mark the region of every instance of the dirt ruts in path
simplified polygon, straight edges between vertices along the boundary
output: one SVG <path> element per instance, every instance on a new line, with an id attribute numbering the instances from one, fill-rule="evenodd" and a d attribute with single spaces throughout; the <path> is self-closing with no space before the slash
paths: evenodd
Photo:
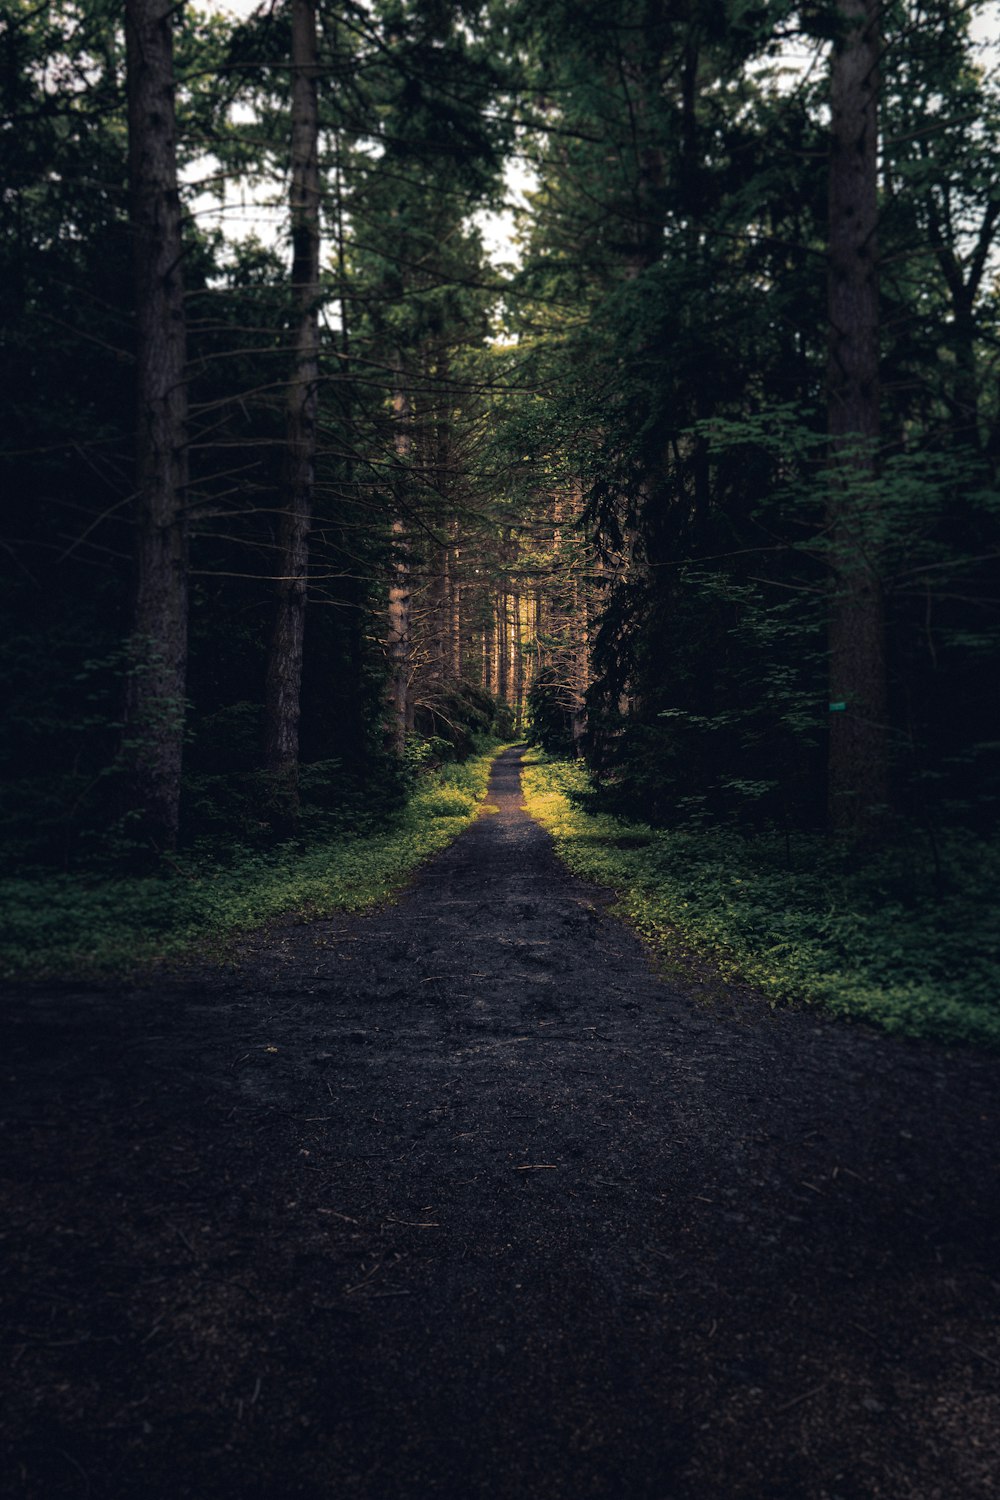
<path id="1" fill-rule="evenodd" d="M 520 804 L 517 753 L 507 752 L 495 767 L 488 812 L 426 868 L 397 905 L 369 917 L 281 926 L 244 944 L 232 970 L 192 972 L 126 991 L 62 988 L 4 997 L 2 1256 L 4 1472 L 11 1495 L 278 1500 L 287 1497 L 693 1500 L 976 1500 L 996 1493 L 1000 1415 L 997 1279 L 996 1058 L 891 1040 L 804 1013 L 775 1015 L 749 995 L 708 1006 L 661 983 L 636 940 L 606 913 L 606 895 L 568 876 Z"/>

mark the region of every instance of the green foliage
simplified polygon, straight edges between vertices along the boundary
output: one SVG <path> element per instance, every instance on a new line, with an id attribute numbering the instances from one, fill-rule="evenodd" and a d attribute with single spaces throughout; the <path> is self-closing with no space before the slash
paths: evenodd
<path id="1" fill-rule="evenodd" d="M 502 739 L 509 738 L 512 726 L 497 728 L 497 705 L 492 696 L 476 684 L 463 680 L 454 683 L 435 693 L 432 703 L 418 705 L 415 717 L 418 734 L 427 747 L 427 755 L 430 760 L 463 759 L 473 752 L 479 739 L 497 732 Z"/>
<path id="2" fill-rule="evenodd" d="M 567 704 L 567 693 L 557 668 L 551 667 L 540 671 L 533 681 L 528 696 L 530 727 L 529 740 L 550 754 L 557 755 L 571 754 L 573 749 L 573 711 Z"/>
<path id="3" fill-rule="evenodd" d="M 816 1004 L 830 1012 L 906 1035 L 1000 1046 L 1000 969 L 996 949 L 995 889 L 1000 875 L 1000 851 L 970 834 L 953 835 L 939 855 L 945 886 L 925 840 L 914 834 L 862 865 L 821 837 L 744 839 L 732 833 L 668 831 L 585 811 L 590 786 L 583 766 L 534 757 L 524 775 L 525 799 L 530 812 L 553 834 L 559 854 L 574 872 L 615 889 L 619 910 L 654 946 L 662 962 L 683 978 L 686 952 L 708 961 L 719 983 L 741 979 L 757 987 L 772 1000 Z"/>
<path id="4" fill-rule="evenodd" d="M 0 48 L 0 116 L 9 148 L 0 218 L 0 386 L 0 487 L 9 503 L 9 535 L 0 551 L 0 686 L 6 709 L 0 740 L 0 855 L 16 868 L 39 865 L 104 874 L 115 859 L 135 856 L 137 836 L 121 814 L 122 645 L 128 626 L 132 539 L 134 384 L 122 9 L 106 0 L 71 7 L 12 0 Z M 324 216 L 336 246 L 323 270 L 322 302 L 337 301 L 337 317 L 323 318 L 323 354 L 336 378 L 323 381 L 300 727 L 299 830 L 306 843 L 379 828 L 400 809 L 417 769 L 384 753 L 385 668 L 383 616 L 395 491 L 387 361 L 399 354 L 414 379 L 415 484 L 408 498 L 415 572 L 431 568 L 470 502 L 467 453 L 438 439 L 437 427 L 459 419 L 462 348 L 482 346 L 488 326 L 479 237 L 469 217 L 499 186 L 502 143 L 511 128 L 492 108 L 501 64 L 481 6 L 445 7 L 389 0 L 349 19 L 324 14 L 320 38 Z M 203 203 L 187 218 L 184 262 L 190 383 L 190 616 L 182 848 L 218 860 L 235 848 L 267 853 L 293 819 L 293 793 L 260 772 L 263 671 L 270 636 L 290 350 L 288 247 L 231 238 L 232 219 L 213 231 Z M 230 203 L 245 189 L 281 193 L 289 144 L 287 6 L 240 22 L 181 6 L 174 15 L 179 150 L 188 202 L 206 192 Z M 476 688 L 438 678 L 441 689 L 418 728 L 435 741 L 431 760 L 467 757 L 492 726 L 493 706 Z M 466 530 L 454 544 L 471 557 Z"/>
<path id="5" fill-rule="evenodd" d="M 457 787 L 444 787 L 436 792 L 426 792 L 418 799 L 421 810 L 429 816 L 440 818 L 467 818 L 472 806 L 470 798 Z"/>
<path id="6" fill-rule="evenodd" d="M 33 879 L 9 878 L 0 883 L 3 932 L 0 959 L 0 977 L 33 980 L 60 974 L 108 976 L 177 957 L 195 945 L 218 945 L 237 932 L 258 927 L 279 916 L 295 913 L 304 919 L 341 911 L 358 911 L 393 897 L 419 863 L 449 843 L 476 815 L 485 796 L 490 768 L 498 746 L 494 744 L 463 764 L 450 764 L 419 778 L 415 790 L 390 825 L 381 830 L 320 840 L 305 848 L 292 843 L 270 851 L 249 848 L 233 849 L 225 865 L 204 850 L 166 863 L 158 875 L 137 879 L 94 879 L 54 874 Z"/>
<path id="7" fill-rule="evenodd" d="M 323 368 L 302 703 L 299 829 L 305 848 L 384 830 L 432 766 L 465 758 L 485 733 L 513 737 L 515 713 L 474 684 L 496 593 L 534 589 L 566 629 L 536 643 L 559 668 L 538 680 L 529 706 L 536 739 L 568 754 L 584 676 L 582 638 L 595 647 L 587 742 L 605 808 L 684 831 L 757 835 L 756 850 L 803 842 L 825 815 L 827 537 L 824 456 L 826 128 L 822 67 L 787 87 L 785 41 L 792 25 L 827 34 L 830 8 L 662 6 L 635 0 L 524 0 L 517 5 L 379 0 L 320 17 L 323 213 L 332 244 L 322 280 Z M 0 217 L 0 487 L 10 507 L 0 606 L 0 849 L 13 868 L 49 866 L 99 875 L 135 853 L 136 835 L 120 815 L 121 685 L 130 573 L 134 369 L 121 7 L 104 0 L 69 7 L 13 0 L 6 6 L 0 103 L 7 153 Z M 994 371 L 1000 316 L 995 276 L 1000 88 L 967 43 L 971 8 L 902 2 L 886 9 L 882 104 L 883 452 L 866 495 L 886 605 L 895 799 L 948 866 L 965 835 L 941 831 L 995 824 L 1000 804 L 996 534 L 1000 432 Z M 207 231 L 201 210 L 189 216 L 185 252 L 191 409 L 191 622 L 182 845 L 199 866 L 271 860 L 292 807 L 260 769 L 262 679 L 273 597 L 291 300 L 286 250 Z M 278 5 L 240 22 L 181 6 L 175 17 L 181 161 L 208 170 L 232 205 L 250 183 L 278 193 L 288 157 L 288 10 Z M 384 752 L 386 584 L 405 553 L 416 606 L 412 684 L 417 736 L 400 764 Z M 538 175 L 521 218 L 523 265 L 506 287 L 509 343 L 489 339 L 505 289 L 483 256 L 476 211 L 502 198 L 502 157 L 515 138 Z M 586 501 L 587 533 L 561 514 L 559 547 L 541 548 L 538 516 L 567 493 Z M 444 583 L 458 584 L 460 641 L 443 652 Z M 411 431 L 403 461 L 392 401 L 404 376 Z M 450 784 L 437 806 L 459 807 Z"/>
<path id="8" fill-rule="evenodd" d="M 516 730 L 515 712 L 513 707 L 500 699 L 496 704 L 495 725 L 495 732 L 503 741 L 510 741 L 515 734 Z"/>
<path id="9" fill-rule="evenodd" d="M 737 18 L 702 3 L 677 10 L 593 0 L 580 8 L 527 2 L 517 12 L 537 101 L 533 150 L 540 181 L 524 219 L 525 258 L 512 311 L 520 339 L 510 356 L 531 396 L 505 415 L 514 453 L 532 456 L 538 473 L 581 485 L 604 564 L 604 610 L 587 624 L 594 647 L 586 748 L 609 808 L 671 826 L 814 831 L 827 817 L 827 648 L 825 621 L 832 575 L 824 390 L 828 334 L 822 249 L 827 235 L 825 82 L 822 68 L 788 87 L 783 36 L 789 23 L 828 37 L 835 10 L 744 9 Z M 967 40 L 971 8 L 898 4 L 885 11 L 882 89 L 882 437 L 875 479 L 856 483 L 850 500 L 884 596 L 889 687 L 888 730 L 894 805 L 926 826 L 994 824 L 1000 805 L 1000 774 L 990 726 L 997 716 L 996 474 L 1000 443 L 992 365 L 998 303 L 990 282 L 1000 224 L 995 188 L 1000 92 Z M 534 716 L 539 741 L 565 752 L 554 695 L 540 695 Z"/>

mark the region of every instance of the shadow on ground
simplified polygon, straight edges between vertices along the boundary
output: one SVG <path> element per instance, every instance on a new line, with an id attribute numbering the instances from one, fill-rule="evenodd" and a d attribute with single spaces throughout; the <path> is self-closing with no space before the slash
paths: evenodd
<path id="1" fill-rule="evenodd" d="M 35 1500 L 74 1496 L 266 1500 L 301 1497 L 679 1500 L 974 1500 L 995 1494 L 1000 1429 L 995 1132 L 998 1059 L 882 1037 L 805 1013 L 775 1015 L 750 995 L 710 1007 L 658 981 L 637 941 L 605 913 L 606 894 L 569 877 L 521 806 L 516 752 L 496 765 L 488 811 L 422 874 L 398 905 L 370 917 L 281 926 L 244 943 L 231 969 L 176 975 L 134 990 L 23 990 L 4 998 L 3 1316 L 11 1353 L 0 1417 L 11 1493 Z"/>

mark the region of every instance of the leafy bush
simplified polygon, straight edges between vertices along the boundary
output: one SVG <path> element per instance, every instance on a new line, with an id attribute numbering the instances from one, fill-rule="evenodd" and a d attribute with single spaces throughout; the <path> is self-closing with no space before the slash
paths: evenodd
<path id="1" fill-rule="evenodd" d="M 253 702 L 241 701 L 218 708 L 200 719 L 185 752 L 185 764 L 192 770 L 210 775 L 253 770 L 259 765 L 264 723 L 264 706 Z"/>
<path id="2" fill-rule="evenodd" d="M 455 817 L 466 818 L 471 811 L 472 799 L 460 789 L 452 787 L 443 787 L 439 789 L 419 792 L 414 799 L 414 805 L 420 812 L 432 817 Z"/>
<path id="3" fill-rule="evenodd" d="M 475 752 L 478 741 L 495 732 L 504 737 L 498 722 L 498 706 L 492 696 L 478 685 L 468 681 L 462 681 L 436 697 L 433 703 L 418 706 L 416 713 L 416 728 L 421 739 L 433 746 L 433 758 L 438 761 L 450 759 L 463 760 Z"/>
<path id="4" fill-rule="evenodd" d="M 589 692 L 590 760 L 600 775 L 602 800 L 609 813 L 644 818 L 659 825 L 694 829 L 726 825 L 746 831 L 816 827 L 822 818 L 822 752 L 826 710 L 824 637 L 815 594 L 807 589 L 776 602 L 759 583 L 745 582 L 691 564 L 679 569 L 667 596 L 649 602 L 642 647 L 636 646 L 635 705 L 625 714 L 620 709 L 623 663 L 606 685 L 599 680 Z M 595 659 L 603 660 L 610 649 L 605 643 Z"/>
<path id="5" fill-rule="evenodd" d="M 560 672 L 554 666 L 542 670 L 534 679 L 529 689 L 528 704 L 531 725 L 529 739 L 551 755 L 571 755 L 574 750 L 574 706 L 570 701 Z"/>

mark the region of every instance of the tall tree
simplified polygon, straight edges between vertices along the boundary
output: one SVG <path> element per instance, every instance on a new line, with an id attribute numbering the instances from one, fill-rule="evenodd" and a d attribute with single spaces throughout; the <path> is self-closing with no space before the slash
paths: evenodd
<path id="1" fill-rule="evenodd" d="M 292 331 L 292 368 L 286 402 L 286 457 L 278 542 L 278 595 L 267 669 L 265 709 L 265 761 L 267 769 L 281 778 L 289 812 L 294 811 L 298 767 L 300 702 L 309 559 L 309 536 L 313 510 L 319 378 L 320 189 L 316 14 L 314 0 L 291 0 L 292 87 L 291 136 Z"/>
<path id="2" fill-rule="evenodd" d="M 409 537 L 404 512 L 412 500 L 408 493 L 409 468 L 412 455 L 412 408 L 401 355 L 394 356 L 394 383 L 392 405 L 395 428 L 393 441 L 396 463 L 396 483 L 397 501 L 391 523 L 393 550 L 387 605 L 389 681 L 388 696 L 388 743 L 394 753 L 401 756 L 405 749 L 407 732 L 413 729 L 413 706 L 411 690 L 412 656 L 412 587 Z"/>
<path id="3" fill-rule="evenodd" d="M 911 367 L 909 374 L 924 396 L 924 412 L 910 410 L 910 420 L 929 417 L 940 433 L 946 422 L 958 443 L 972 452 L 981 447 L 984 434 L 980 416 L 983 353 L 989 339 L 991 278 L 1000 226 L 1000 84 L 977 58 L 969 23 L 976 7 L 935 4 L 935 0 L 908 0 L 895 24 L 906 25 L 907 45 L 891 47 L 884 62 L 880 101 L 884 185 L 880 237 L 887 263 L 882 280 L 883 322 L 894 327 L 895 339 L 889 342 L 890 380 L 897 379 L 894 342 Z M 916 357 L 925 365 L 919 374 L 911 368 Z"/>
<path id="4" fill-rule="evenodd" d="M 840 27 L 832 54 L 830 92 L 829 262 L 828 279 L 829 352 L 827 374 L 828 418 L 832 472 L 826 523 L 832 581 L 829 632 L 830 680 L 829 815 L 832 829 L 839 834 L 869 840 L 883 823 L 888 805 L 887 702 L 884 609 L 880 563 L 881 541 L 877 472 L 879 432 L 878 137 L 879 0 L 838 0 Z"/>
<path id="5" fill-rule="evenodd" d="M 494 76 L 488 45 L 472 26 L 481 8 L 476 3 L 448 8 L 412 0 L 383 0 L 371 10 L 382 29 L 365 73 L 381 150 L 359 153 L 347 196 L 350 236 L 348 300 L 354 305 L 354 356 L 364 358 L 366 385 L 373 392 L 381 374 L 383 397 L 375 437 L 382 444 L 380 498 L 384 513 L 386 615 L 382 633 L 386 674 L 386 745 L 399 753 L 410 729 L 437 734 L 451 723 L 462 621 L 457 520 L 470 500 L 467 473 L 481 401 L 467 388 L 480 378 L 470 367 L 488 332 L 481 238 L 467 220 L 496 191 L 499 129 L 487 113 Z"/>
<path id="6" fill-rule="evenodd" d="M 126 0 L 130 214 L 133 237 L 136 311 L 136 402 L 135 589 L 126 702 L 125 759 L 128 776 L 130 809 L 142 837 L 161 847 L 173 847 L 178 831 L 185 702 L 188 612 L 186 493 L 188 479 L 186 353 L 181 206 L 178 190 L 173 59 L 173 0 Z"/>

